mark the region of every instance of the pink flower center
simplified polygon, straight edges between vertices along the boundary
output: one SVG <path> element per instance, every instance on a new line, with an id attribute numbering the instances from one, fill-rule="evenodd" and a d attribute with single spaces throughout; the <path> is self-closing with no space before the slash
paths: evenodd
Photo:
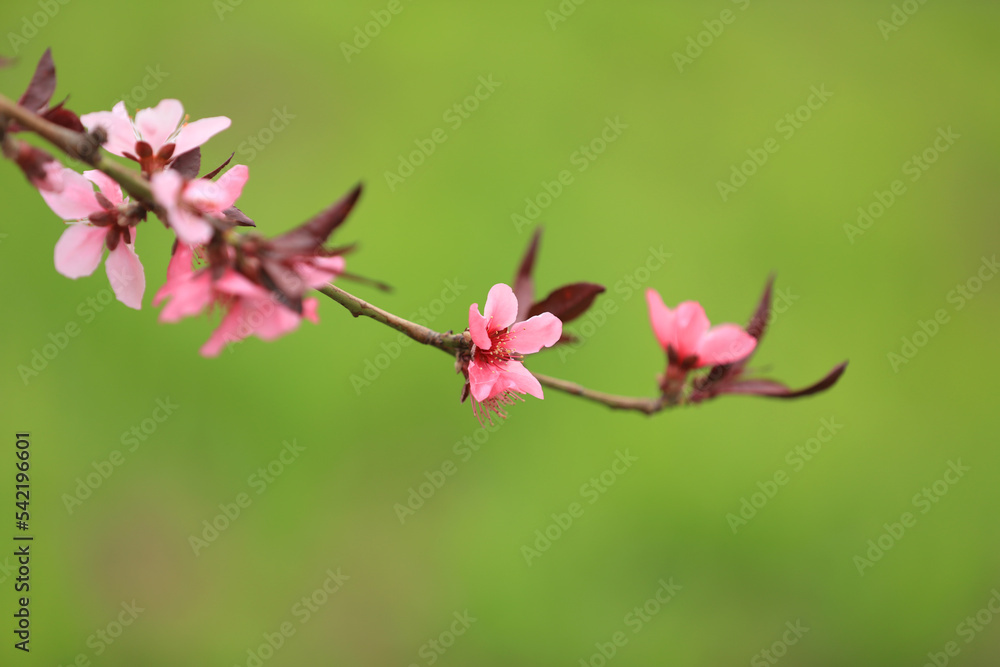
<path id="1" fill-rule="evenodd" d="M 166 143 L 154 154 L 152 147 L 147 141 L 140 140 L 135 143 L 135 154 L 125 152 L 124 156 L 137 162 L 141 165 L 143 171 L 147 176 L 163 169 L 171 161 L 175 147 L 174 143 Z"/>
<path id="2" fill-rule="evenodd" d="M 510 360 L 521 361 L 523 356 L 515 351 L 511 345 L 514 336 L 507 330 L 496 330 L 488 333 L 491 341 L 491 347 L 487 349 L 476 348 L 476 353 L 480 361 L 490 364 L 501 364 Z M 490 331 L 488 325 L 486 330 Z"/>

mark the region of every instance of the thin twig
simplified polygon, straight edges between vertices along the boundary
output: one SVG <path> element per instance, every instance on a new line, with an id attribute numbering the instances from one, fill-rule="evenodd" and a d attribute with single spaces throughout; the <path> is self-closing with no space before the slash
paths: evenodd
<path id="1" fill-rule="evenodd" d="M 542 385 L 565 393 L 605 405 L 612 409 L 638 411 L 650 416 L 672 405 L 663 398 L 630 397 L 610 394 L 588 389 L 578 384 L 564 380 L 536 373 L 532 373 Z"/>
<path id="2" fill-rule="evenodd" d="M 461 351 L 471 349 L 471 338 L 464 334 L 441 333 L 424 326 L 406 320 L 373 305 L 333 285 L 328 285 L 318 290 L 344 307 L 356 317 L 366 316 L 401 332 L 418 342 L 434 347 L 453 355 Z"/>
<path id="3" fill-rule="evenodd" d="M 147 205 L 150 209 L 159 214 L 160 210 L 154 201 L 148 180 L 139 173 L 107 159 L 100 151 L 100 145 L 93 135 L 76 132 L 53 123 L 0 95 L 0 117 L 16 120 L 22 127 L 39 135 L 70 157 L 81 161 L 101 171 L 122 186 L 131 196 Z M 367 302 L 332 284 L 318 290 L 347 309 L 355 317 L 365 316 L 401 332 L 417 342 L 439 349 L 453 356 L 472 350 L 472 341 L 468 333 L 442 333 L 399 317 Z M 620 396 L 591 390 L 572 382 L 539 374 L 534 374 L 541 384 L 550 388 L 608 406 L 612 409 L 637 411 L 650 416 L 675 404 L 666 397 L 653 398 Z"/>
<path id="4" fill-rule="evenodd" d="M 0 114 L 15 120 L 23 127 L 39 135 L 72 158 L 85 163 L 103 172 L 122 186 L 132 197 L 146 203 L 154 212 L 159 209 L 155 204 L 148 181 L 140 173 L 108 159 L 101 153 L 99 144 L 91 135 L 77 132 L 51 122 L 33 112 L 18 105 L 3 95 L 0 95 Z"/>

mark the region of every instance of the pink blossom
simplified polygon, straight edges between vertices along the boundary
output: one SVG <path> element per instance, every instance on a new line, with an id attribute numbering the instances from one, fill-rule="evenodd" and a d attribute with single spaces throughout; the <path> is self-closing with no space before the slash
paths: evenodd
<path id="1" fill-rule="evenodd" d="M 332 282 L 334 278 L 344 272 L 346 264 L 344 257 L 338 256 L 308 256 L 297 259 L 292 262 L 294 270 L 308 288 L 315 289 Z"/>
<path id="2" fill-rule="evenodd" d="M 477 303 L 469 307 L 469 331 L 474 344 L 471 359 L 468 364 L 468 376 L 473 402 L 479 416 L 484 410 L 488 418 L 491 411 L 505 417 L 502 405 L 508 405 L 525 393 L 543 399 L 543 392 L 540 383 L 522 364 L 523 355 L 538 352 L 541 348 L 553 346 L 561 338 L 562 322 L 550 313 L 543 313 L 517 323 L 518 303 L 511 287 L 503 283 L 491 287 L 482 316 Z"/>
<path id="3" fill-rule="evenodd" d="M 728 364 L 743 358 L 752 353 L 757 341 L 740 326 L 733 324 L 724 324 L 712 328 L 702 306 L 697 302 L 691 301 L 681 302 L 674 311 L 665 306 L 658 292 L 649 288 L 646 294 L 652 328 L 661 346 L 667 353 L 671 365 L 684 371 L 709 365 Z"/>
<path id="4" fill-rule="evenodd" d="M 55 160 L 45 162 L 40 165 L 39 169 L 31 179 L 32 184 L 42 192 L 50 192 L 57 193 L 62 191 L 65 186 L 63 171 L 65 167 Z"/>
<path id="5" fill-rule="evenodd" d="M 154 298 L 154 306 L 169 297 L 169 303 L 161 310 L 160 321 L 175 322 L 185 317 L 198 314 L 207 308 L 221 307 L 225 313 L 219 326 L 200 350 L 202 356 L 216 357 L 228 343 L 236 342 L 252 335 L 270 341 L 296 329 L 303 317 L 314 323 L 318 322 L 317 310 L 318 304 L 314 297 L 302 300 L 302 316 L 281 303 L 267 290 L 228 266 L 219 278 L 213 278 L 212 267 L 196 270 L 192 267 L 193 249 L 180 242 L 168 267 L 167 281 Z"/>
<path id="6" fill-rule="evenodd" d="M 206 244 L 213 236 L 213 226 L 207 218 L 225 221 L 224 211 L 232 206 L 239 197 L 248 178 L 248 168 L 243 165 L 235 165 L 215 181 L 202 178 L 187 181 L 175 170 L 166 170 L 155 173 L 150 180 L 154 198 L 166 211 L 167 222 L 182 242 L 190 244 Z"/>
<path id="7" fill-rule="evenodd" d="M 63 168 L 60 174 L 53 177 L 63 185 L 59 192 L 42 190 L 41 195 L 53 211 L 64 220 L 72 222 L 63 233 L 55 247 L 54 259 L 57 272 L 74 279 L 92 274 L 100 263 L 106 246 L 110 250 L 105 266 L 109 280 L 118 300 L 131 308 L 140 309 L 145 287 L 144 269 L 134 249 L 135 234 L 134 220 L 127 218 L 119 209 L 125 202 L 119 185 L 106 175 L 96 170 L 85 171 L 82 175 L 69 168 Z M 99 188 L 99 192 L 94 192 L 94 184 Z"/>
<path id="8" fill-rule="evenodd" d="M 138 110 L 133 121 L 129 116 L 124 102 L 117 103 L 111 111 L 101 111 L 83 115 L 79 119 L 89 131 L 101 126 L 108 135 L 104 148 L 114 154 L 140 162 L 148 175 L 164 168 L 172 159 L 200 146 L 213 136 L 229 127 L 231 122 L 229 118 L 221 116 L 202 119 L 188 123 L 181 103 L 175 99 L 164 99 L 155 107 Z"/>

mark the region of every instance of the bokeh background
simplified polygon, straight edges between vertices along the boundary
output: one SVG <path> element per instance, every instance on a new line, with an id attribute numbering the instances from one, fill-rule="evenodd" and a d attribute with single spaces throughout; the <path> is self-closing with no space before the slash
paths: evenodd
<path id="1" fill-rule="evenodd" d="M 785 296 L 755 361 L 776 378 L 804 386 L 845 358 L 851 367 L 834 391 L 794 403 L 737 397 L 650 417 L 617 413 L 554 392 L 519 405 L 496 432 L 480 431 L 448 358 L 414 344 L 389 361 L 395 333 L 323 299 L 320 321 L 272 344 L 251 339 L 210 360 L 196 353 L 218 319 L 160 325 L 150 301 L 164 274 L 171 235 L 156 223 L 143 226 L 138 247 L 150 284 L 140 313 L 112 303 L 91 314 L 86 300 L 108 297 L 105 275 L 71 281 L 56 274 L 50 258 L 62 226 L 12 164 L 1 164 L 0 281 L 3 498 L 12 511 L 14 432 L 32 432 L 32 653 L 12 649 L 13 558 L 2 556 L 3 664 L 198 665 L 764 665 L 923 665 L 934 659 L 968 667 L 997 663 L 1000 626 L 987 606 L 999 588 L 997 401 L 998 248 L 998 4 L 983 2 L 585 2 L 409 2 L 354 53 L 344 51 L 390 3 L 122 2 L 60 4 L 11 0 L 0 6 L 1 51 L 22 63 L 0 73 L 3 94 L 19 96 L 44 48 L 53 47 L 62 95 L 82 114 L 128 98 L 132 109 L 176 96 L 193 118 L 227 114 L 233 126 L 204 147 L 206 166 L 235 152 L 252 176 L 239 205 L 269 234 L 291 228 L 363 180 L 367 192 L 336 242 L 361 242 L 348 267 L 396 286 L 388 296 L 363 286 L 344 287 L 406 317 L 428 308 L 435 328 L 460 330 L 493 283 L 510 280 L 536 221 L 546 226 L 535 279 L 540 293 L 576 279 L 603 282 L 613 315 L 590 324 L 583 345 L 530 358 L 530 368 L 608 391 L 649 396 L 662 363 L 638 287 L 656 287 L 668 303 L 698 298 L 714 322 L 745 322 L 772 270 Z M 26 384 L 18 370 L 72 321 L 81 332 Z M 529 565 L 522 550 L 576 501 L 584 512 Z M 448 138 L 400 184 L 385 177 L 438 127 Z M 454 474 L 402 523 L 396 507 L 449 460 Z M 726 518 L 782 471 L 788 479 L 744 526 Z M 241 493 L 252 502 L 197 554 L 191 543 Z M 637 459 L 604 493 L 581 487 L 609 468 L 620 450 Z M 857 234 L 850 227 L 898 178 L 906 191 Z M 112 456 L 123 462 L 78 505 L 65 500 Z M 481 77 L 499 83 L 457 126 L 452 108 L 476 92 Z M 627 125 L 592 161 L 577 152 L 599 137 L 608 119 Z M 757 169 L 739 166 L 771 138 L 779 148 Z M 756 172 L 723 198 L 719 186 L 735 167 Z M 565 169 L 574 178 L 553 201 L 537 197 Z M 663 583 L 676 586 L 672 599 L 636 615 Z M 917 521 L 898 539 L 884 534 L 906 511 Z M 941 309 L 948 320 L 931 336 L 913 335 Z M 887 551 L 859 572 L 859 561 L 880 538 Z M 816 447 L 820 435 L 829 440 L 806 461 L 795 463 L 795 448 Z M 644 272 L 652 248 L 670 254 L 658 270 Z M 291 464 L 274 465 L 286 443 L 302 448 Z M 125 604 L 143 608 L 129 626 L 116 626 Z M 178 406 L 161 424 L 152 420 L 159 400 Z M 331 595 L 319 592 L 331 573 L 347 577 Z M 942 483 L 950 461 L 970 471 Z M 903 339 L 922 344 L 902 365 Z M 131 429 L 150 431 L 131 451 Z M 283 625 L 295 631 L 270 652 Z M 282 471 L 263 485 L 256 470 Z M 910 162 L 928 150 L 925 171 Z"/>

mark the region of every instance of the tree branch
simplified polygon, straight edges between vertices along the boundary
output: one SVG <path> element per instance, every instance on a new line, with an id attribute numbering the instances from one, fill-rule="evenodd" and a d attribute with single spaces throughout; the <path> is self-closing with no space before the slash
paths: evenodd
<path id="1" fill-rule="evenodd" d="M 471 348 L 471 338 L 466 334 L 441 333 L 424 326 L 411 322 L 370 304 L 338 287 L 331 284 L 317 290 L 346 308 L 355 317 L 366 316 L 403 333 L 417 342 L 434 347 L 452 355 Z"/>
<path id="2" fill-rule="evenodd" d="M 85 163 L 101 171 L 121 185 L 132 197 L 141 201 L 156 213 L 160 210 L 154 201 L 149 183 L 141 174 L 107 158 L 100 151 L 100 144 L 93 135 L 76 132 L 51 122 L 0 94 L 0 115 L 16 120 L 22 127 L 37 134 L 70 157 Z"/>
<path id="3" fill-rule="evenodd" d="M 578 384 L 557 378 L 551 377 L 536 373 L 532 373 L 542 385 L 565 393 L 605 405 L 614 410 L 627 410 L 638 411 L 648 415 L 652 415 L 674 404 L 663 398 L 630 397 L 610 394 L 588 389 Z"/>
<path id="4" fill-rule="evenodd" d="M 161 210 L 154 201 L 148 180 L 139 173 L 107 159 L 100 149 L 101 144 L 93 134 L 79 133 L 51 122 L 0 94 L 0 116 L 15 120 L 24 128 L 37 134 L 70 157 L 83 162 L 101 171 L 119 184 L 134 198 L 159 215 Z M 472 340 L 468 333 L 442 333 L 404 319 L 367 302 L 334 285 L 330 284 L 317 290 L 346 308 L 354 317 L 365 316 L 394 329 L 422 344 L 434 347 L 454 356 L 472 350 Z M 619 396 L 591 390 L 572 382 L 539 374 L 534 374 L 541 384 L 553 389 L 619 410 L 631 410 L 651 415 L 676 404 L 667 397 L 652 398 Z M 9 141 L 14 139 L 8 135 L 4 138 Z"/>

